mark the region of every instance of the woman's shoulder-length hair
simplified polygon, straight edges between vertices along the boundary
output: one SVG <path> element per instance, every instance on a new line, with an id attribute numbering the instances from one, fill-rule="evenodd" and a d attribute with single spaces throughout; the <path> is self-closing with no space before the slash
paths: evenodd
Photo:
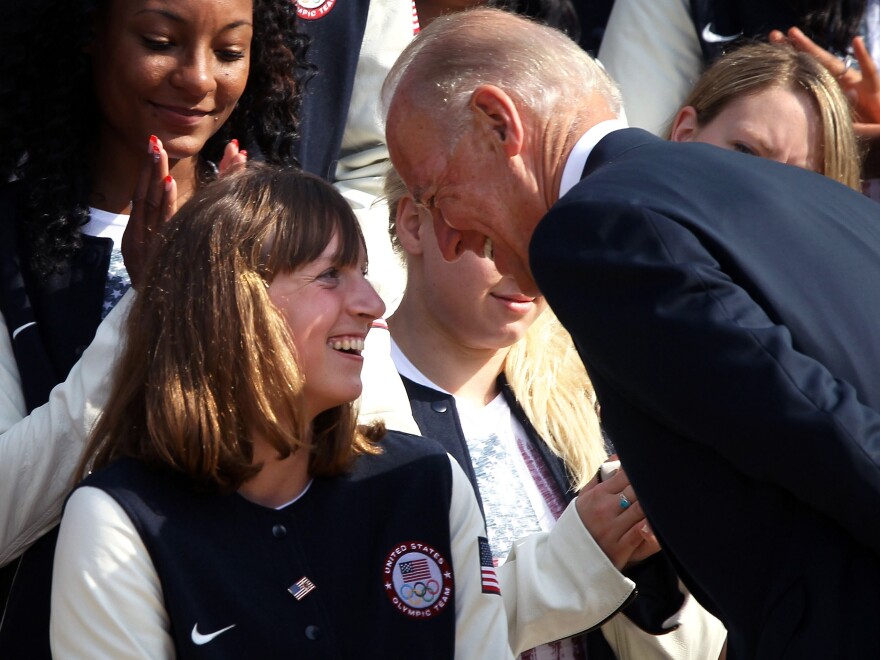
<path id="1" fill-rule="evenodd" d="M 309 470 L 313 476 L 330 476 L 344 472 L 355 454 L 372 449 L 371 441 L 356 429 L 356 415 L 351 404 L 329 409 L 313 420 L 303 420 L 300 403 L 303 378 L 287 323 L 268 297 L 267 286 L 277 274 L 294 270 L 320 256 L 335 234 L 338 238 L 337 263 L 342 266 L 356 264 L 365 246 L 359 225 L 345 200 L 328 183 L 307 173 L 249 162 L 246 167 L 200 189 L 162 229 L 126 324 L 126 341 L 114 372 L 112 393 L 85 452 L 79 475 L 126 456 L 184 473 L 202 487 L 233 491 L 261 468 L 252 464 L 252 437 L 266 439 L 282 458 L 298 450 L 310 451 Z"/>

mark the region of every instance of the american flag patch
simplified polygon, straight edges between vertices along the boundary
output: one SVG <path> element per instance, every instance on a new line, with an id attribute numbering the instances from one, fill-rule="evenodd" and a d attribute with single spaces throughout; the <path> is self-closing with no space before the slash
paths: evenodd
<path id="1" fill-rule="evenodd" d="M 315 585 L 306 577 L 304 576 L 291 586 L 288 590 L 297 600 L 301 600 L 310 592 L 315 589 Z"/>
<path id="2" fill-rule="evenodd" d="M 404 582 L 412 582 L 420 580 L 428 580 L 432 578 L 427 559 L 416 559 L 408 561 L 401 561 L 399 564 L 400 573 Z"/>
<path id="3" fill-rule="evenodd" d="M 489 543 L 487 537 L 478 537 L 479 550 L 480 556 L 481 584 L 483 593 L 491 593 L 501 595 L 500 586 L 494 568 L 492 555 Z"/>

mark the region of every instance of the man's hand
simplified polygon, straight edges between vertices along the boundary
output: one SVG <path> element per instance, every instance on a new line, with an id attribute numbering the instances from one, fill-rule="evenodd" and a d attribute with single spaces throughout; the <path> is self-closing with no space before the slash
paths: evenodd
<path id="1" fill-rule="evenodd" d="M 620 469 L 613 476 L 600 483 L 593 479 L 579 494 L 576 501 L 576 508 L 582 522 L 604 552 L 619 571 L 646 558 L 659 551 L 659 544 L 651 531 L 637 497 L 625 473 Z"/>

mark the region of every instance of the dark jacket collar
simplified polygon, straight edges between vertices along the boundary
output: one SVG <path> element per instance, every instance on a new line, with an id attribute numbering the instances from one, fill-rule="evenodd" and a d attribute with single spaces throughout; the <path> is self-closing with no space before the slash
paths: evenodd
<path id="1" fill-rule="evenodd" d="M 590 153 L 583 172 L 582 178 L 586 177 L 605 164 L 611 161 L 625 152 L 637 147 L 663 140 L 644 130 L 636 128 L 627 128 L 610 133 L 599 141 Z"/>

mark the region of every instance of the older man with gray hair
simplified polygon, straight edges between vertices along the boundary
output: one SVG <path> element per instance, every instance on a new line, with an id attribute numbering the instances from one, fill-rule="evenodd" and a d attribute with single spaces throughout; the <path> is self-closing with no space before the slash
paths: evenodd
<path id="1" fill-rule="evenodd" d="M 387 136 L 392 160 L 418 203 L 430 211 L 443 256 L 452 261 L 466 249 L 493 258 L 500 271 L 513 274 L 525 293 L 542 292 L 572 335 L 590 373 L 602 407 L 603 421 L 658 537 L 689 589 L 729 628 L 729 658 L 864 657 L 880 648 L 880 526 L 876 521 L 880 493 L 880 381 L 876 377 L 880 353 L 880 207 L 822 175 L 705 145 L 668 143 L 618 122 L 619 95 L 601 69 L 560 33 L 501 12 L 478 10 L 435 21 L 402 55 L 386 82 Z"/>

